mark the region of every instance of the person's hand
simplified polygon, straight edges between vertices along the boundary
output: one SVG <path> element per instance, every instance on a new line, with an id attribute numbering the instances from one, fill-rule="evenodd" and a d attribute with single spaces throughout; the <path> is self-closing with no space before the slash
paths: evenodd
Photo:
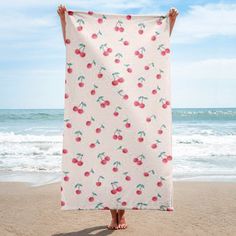
<path id="1" fill-rule="evenodd" d="M 171 35 L 175 22 L 176 18 L 178 15 L 179 14 L 177 9 L 175 8 L 171 8 L 169 11 L 168 15 L 170 20 L 170 35 Z"/>
<path id="2" fill-rule="evenodd" d="M 62 21 L 65 21 L 65 13 L 67 10 L 65 6 L 62 6 L 61 3 L 58 7 L 58 8 L 57 12 L 60 17 Z"/>

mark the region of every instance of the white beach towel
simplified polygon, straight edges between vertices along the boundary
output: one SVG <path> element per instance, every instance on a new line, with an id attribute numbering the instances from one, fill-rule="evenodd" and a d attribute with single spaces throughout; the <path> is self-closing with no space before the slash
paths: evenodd
<path id="1" fill-rule="evenodd" d="M 169 19 L 168 15 L 131 15 L 76 11 L 66 11 L 66 58 L 65 81 L 64 121 L 62 160 L 61 203 L 61 210 L 74 210 L 91 209 L 95 210 L 112 209 L 154 209 L 166 211 L 174 210 L 173 205 L 172 158 L 172 125 L 170 67 L 170 52 Z"/>

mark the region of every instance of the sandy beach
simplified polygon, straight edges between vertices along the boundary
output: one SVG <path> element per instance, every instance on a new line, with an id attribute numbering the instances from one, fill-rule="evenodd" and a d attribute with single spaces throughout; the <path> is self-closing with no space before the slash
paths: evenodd
<path id="1" fill-rule="evenodd" d="M 110 215 L 109 211 L 98 211 L 94 210 L 76 211 L 62 211 L 59 206 L 60 198 L 60 183 L 55 183 L 34 187 L 27 183 L 5 182 L 0 182 L 0 213 L 1 220 L 0 229 L 1 235 L 8 236 L 18 235 L 19 236 L 35 235 L 45 236 L 50 235 L 56 236 L 63 235 L 68 236 L 77 235 L 81 236 L 90 235 L 122 235 L 137 236 L 146 235 L 150 236 L 181 235 L 236 235 L 236 184 L 233 182 L 204 182 L 176 181 L 174 184 L 174 212 L 166 212 L 150 210 L 135 211 L 131 210 L 126 210 L 126 216 L 128 224 L 128 229 L 115 231 L 107 230 L 105 226 L 110 220 Z"/>

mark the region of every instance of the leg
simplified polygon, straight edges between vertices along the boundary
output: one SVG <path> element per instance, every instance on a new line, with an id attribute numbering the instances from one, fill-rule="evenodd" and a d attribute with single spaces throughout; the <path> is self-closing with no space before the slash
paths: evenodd
<path id="1" fill-rule="evenodd" d="M 118 229 L 118 214 L 117 210 L 110 210 L 112 218 L 110 225 L 107 226 L 108 229 Z"/>
<path id="2" fill-rule="evenodd" d="M 118 229 L 123 229 L 127 228 L 127 226 L 124 214 L 125 214 L 125 210 L 118 210 Z"/>

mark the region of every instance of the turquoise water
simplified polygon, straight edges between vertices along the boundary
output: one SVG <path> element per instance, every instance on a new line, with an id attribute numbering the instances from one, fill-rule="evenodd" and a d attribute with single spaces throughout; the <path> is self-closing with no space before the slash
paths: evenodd
<path id="1" fill-rule="evenodd" d="M 231 181 L 236 179 L 236 108 L 209 108 L 199 109 L 182 108 L 180 109 L 173 109 L 173 149 L 174 179 L 179 180 L 216 180 Z M 0 175 L 5 171 L 9 171 L 17 173 L 18 171 L 29 172 L 41 172 L 60 173 L 61 163 L 62 136 L 63 128 L 63 109 L 29 109 L 25 110 L 19 109 L 0 110 L 0 171 Z"/>

